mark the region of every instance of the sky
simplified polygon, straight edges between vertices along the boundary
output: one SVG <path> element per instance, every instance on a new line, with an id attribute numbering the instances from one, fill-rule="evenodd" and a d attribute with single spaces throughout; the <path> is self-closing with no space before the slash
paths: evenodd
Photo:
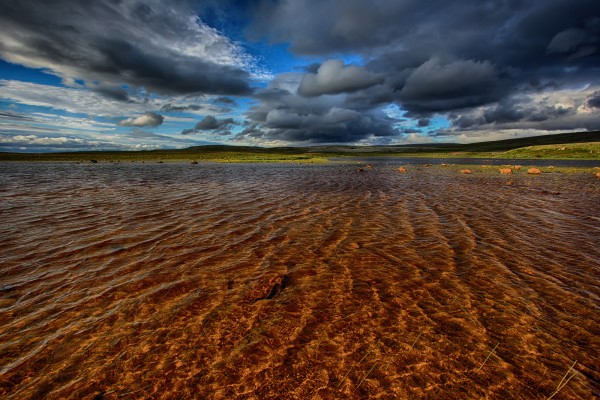
<path id="1" fill-rule="evenodd" d="M 484 0 L 480 1 L 412 0 L 143 0 L 1 0 L 0 5 L 0 151 L 36 152 L 92 150 L 144 150 L 216 144 L 262 146 L 303 146 L 333 144 L 374 145 L 449 142 L 464 143 L 577 131 L 600 130 L 600 8 L 595 0 Z"/>

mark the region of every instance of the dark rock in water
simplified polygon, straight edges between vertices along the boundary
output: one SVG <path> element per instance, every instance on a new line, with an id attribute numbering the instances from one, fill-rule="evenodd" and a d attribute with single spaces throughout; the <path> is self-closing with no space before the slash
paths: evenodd
<path id="1" fill-rule="evenodd" d="M 106 392 L 102 391 L 103 392 L 100 392 L 93 397 L 93 400 L 104 400 L 106 395 Z"/>
<path id="2" fill-rule="evenodd" d="M 356 172 L 364 172 L 364 168 L 358 168 L 357 167 Z"/>
<path id="3" fill-rule="evenodd" d="M 98 163 L 98 161 L 94 159 L 90 160 L 91 163 Z"/>
<path id="4" fill-rule="evenodd" d="M 560 192 L 554 191 L 543 190 L 539 192 L 542 194 L 547 195 L 554 195 L 556 196 L 561 194 Z"/>
<path id="5" fill-rule="evenodd" d="M 11 292 L 15 290 L 16 288 L 16 286 L 10 285 L 5 285 L 1 287 L 0 288 L 0 292 Z"/>
<path id="6" fill-rule="evenodd" d="M 197 165 L 198 163 L 199 162 L 195 160 L 190 163 L 193 165 Z"/>
<path id="7" fill-rule="evenodd" d="M 287 285 L 287 277 L 284 275 L 276 273 L 266 273 L 258 278 L 255 282 L 251 284 L 248 290 L 244 296 L 244 301 L 249 302 L 254 302 L 260 300 L 271 299 L 278 295 Z"/>

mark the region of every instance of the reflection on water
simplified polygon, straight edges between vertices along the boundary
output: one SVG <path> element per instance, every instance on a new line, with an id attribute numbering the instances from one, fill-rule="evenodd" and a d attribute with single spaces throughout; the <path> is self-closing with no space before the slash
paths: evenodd
<path id="1" fill-rule="evenodd" d="M 204 398 L 208 399 L 467 398 L 545 399 L 553 393 L 574 360 L 576 373 L 553 399 L 593 398 L 600 394 L 600 208 L 600 182 L 590 174 L 546 174 L 542 176 L 482 174 L 461 175 L 454 169 L 415 167 L 402 174 L 383 164 L 358 174 L 352 166 L 81 164 L 0 164 L 0 397 L 11 399 Z"/>

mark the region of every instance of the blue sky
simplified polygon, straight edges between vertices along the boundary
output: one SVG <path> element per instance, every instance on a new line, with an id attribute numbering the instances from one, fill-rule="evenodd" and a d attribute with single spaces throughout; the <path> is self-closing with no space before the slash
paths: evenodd
<path id="1" fill-rule="evenodd" d="M 600 129 L 600 54 L 600 18 L 593 1 L 506 2 L 493 0 L 486 3 L 396 0 L 202 1 L 100 1 L 89 3 L 67 1 L 7 0 L 0 5 L 0 29 L 3 39 L 0 49 L 0 151 L 56 151 L 175 148 L 207 144 L 274 146 L 306 146 L 324 144 L 378 145 L 439 142 L 470 142 L 565 132 Z"/>

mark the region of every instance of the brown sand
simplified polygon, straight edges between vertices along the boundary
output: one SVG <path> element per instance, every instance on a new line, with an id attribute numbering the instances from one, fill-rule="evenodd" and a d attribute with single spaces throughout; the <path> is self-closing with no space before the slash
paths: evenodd
<path id="1" fill-rule="evenodd" d="M 461 175 L 452 170 L 434 167 L 404 174 L 377 166 L 361 174 L 345 166 L 127 165 L 49 166 L 23 164 L 18 172 L 0 171 L 0 397 L 10 399 L 155 399 L 368 399 L 544 399 L 550 396 L 574 361 L 576 373 L 553 399 L 591 399 L 600 394 L 600 284 L 600 182 L 592 175 L 545 174 L 543 178 L 514 174 L 510 187 L 498 174 Z"/>

